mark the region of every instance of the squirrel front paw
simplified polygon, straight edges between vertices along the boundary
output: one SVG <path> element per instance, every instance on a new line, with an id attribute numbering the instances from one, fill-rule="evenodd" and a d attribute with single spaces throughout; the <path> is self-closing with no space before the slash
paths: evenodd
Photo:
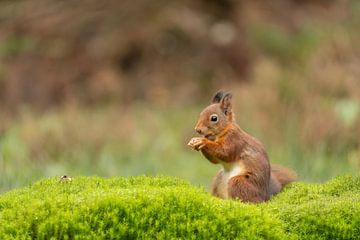
<path id="1" fill-rule="evenodd" d="M 206 138 L 200 137 L 195 137 L 191 139 L 187 145 L 194 149 L 195 150 L 199 151 L 200 150 L 206 145 Z"/>

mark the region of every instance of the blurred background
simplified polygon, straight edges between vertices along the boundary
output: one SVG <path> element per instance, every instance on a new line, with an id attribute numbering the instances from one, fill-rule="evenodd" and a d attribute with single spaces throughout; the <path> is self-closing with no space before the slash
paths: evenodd
<path id="1" fill-rule="evenodd" d="M 172 0 L 101 1 L 93 0 L 65 1 L 50 0 L 28 1 L 24 0 L 12 1 L 0 1 L 0 192 L 28 184 L 42 177 L 68 175 L 128 176 L 133 175 L 170 175 L 180 177 L 207 188 L 213 176 L 220 166 L 211 164 L 200 154 L 189 149 L 186 144 L 195 134 L 193 129 L 199 113 L 209 102 L 214 92 L 220 88 L 232 91 L 237 121 L 243 129 L 263 142 L 273 163 L 283 164 L 296 170 L 301 181 L 322 182 L 339 174 L 360 172 L 360 1 L 342 0 Z"/>

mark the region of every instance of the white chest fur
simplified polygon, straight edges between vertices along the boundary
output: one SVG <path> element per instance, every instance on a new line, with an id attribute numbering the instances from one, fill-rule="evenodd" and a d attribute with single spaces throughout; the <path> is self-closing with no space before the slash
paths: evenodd
<path id="1" fill-rule="evenodd" d="M 220 179 L 219 178 L 218 191 L 219 197 L 223 198 L 224 199 L 229 199 L 228 183 L 230 179 L 234 177 L 245 173 L 244 165 L 243 167 L 242 164 L 238 163 L 232 163 L 230 164 L 224 163 L 222 173 Z"/>

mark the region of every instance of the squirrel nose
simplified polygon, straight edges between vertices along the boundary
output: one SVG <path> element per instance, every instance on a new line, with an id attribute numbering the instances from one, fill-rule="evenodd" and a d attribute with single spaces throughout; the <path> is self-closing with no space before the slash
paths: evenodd
<path id="1" fill-rule="evenodd" d="M 200 128 L 195 128 L 196 132 L 200 134 L 204 133 L 203 132 Z"/>

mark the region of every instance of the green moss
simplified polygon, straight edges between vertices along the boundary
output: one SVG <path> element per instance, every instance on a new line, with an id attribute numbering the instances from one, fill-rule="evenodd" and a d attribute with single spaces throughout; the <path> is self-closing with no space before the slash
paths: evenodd
<path id="1" fill-rule="evenodd" d="M 278 215 L 287 226 L 285 230 L 292 233 L 297 234 L 300 239 L 360 239 L 360 176 L 355 177 L 347 176 L 340 176 L 325 184 L 313 184 L 297 183 L 286 189 L 285 193 L 277 195 L 269 204 L 270 209 L 272 208 L 273 212 Z"/>
<path id="2" fill-rule="evenodd" d="M 246 204 L 236 201 L 225 201 L 210 196 L 204 189 L 192 186 L 185 181 L 169 177 L 138 177 L 105 179 L 96 177 L 76 177 L 70 182 L 60 182 L 55 178 L 43 180 L 25 188 L 14 190 L 0 196 L 0 239 L 16 238 L 23 239 L 126 239 L 356 239 L 360 234 L 360 176 L 354 177 L 344 176 L 322 185 L 297 183 L 286 188 L 284 192 L 273 198 L 270 202 L 258 205 Z"/>

